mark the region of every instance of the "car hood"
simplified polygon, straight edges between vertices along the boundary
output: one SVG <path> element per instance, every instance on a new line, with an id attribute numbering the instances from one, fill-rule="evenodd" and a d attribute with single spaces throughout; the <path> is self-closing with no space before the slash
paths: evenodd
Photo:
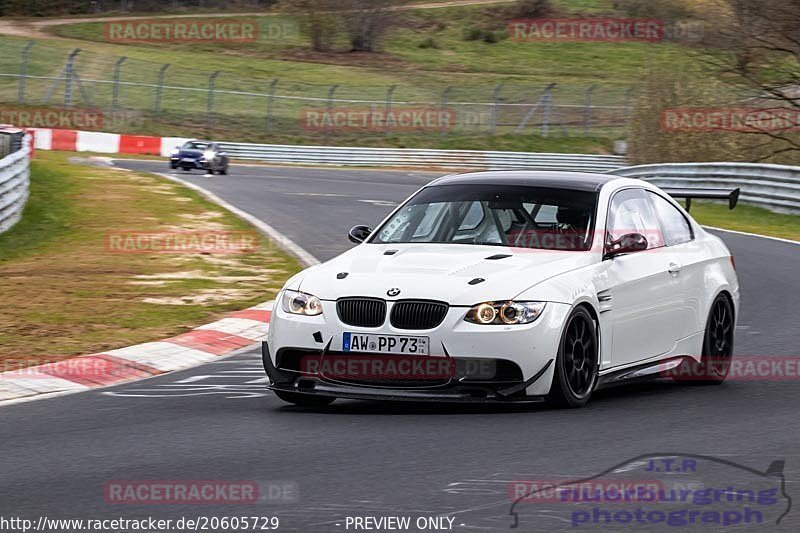
<path id="1" fill-rule="evenodd" d="M 179 152 L 179 156 L 182 157 L 193 157 L 198 158 L 202 156 L 204 152 L 200 150 L 192 149 L 181 149 Z"/>
<path id="2" fill-rule="evenodd" d="M 484 301 L 512 299 L 525 290 L 554 276 L 593 264 L 593 254 L 586 252 L 549 251 L 487 246 L 448 244 L 415 244 L 363 244 L 325 263 L 311 268 L 296 278 L 301 284 L 292 286 L 329 301 L 346 296 L 363 296 L 386 298 L 388 289 L 400 289 L 396 298 L 430 299 L 445 301 L 453 305 L 471 305 Z M 475 278 L 483 278 L 483 282 L 475 283 Z"/>

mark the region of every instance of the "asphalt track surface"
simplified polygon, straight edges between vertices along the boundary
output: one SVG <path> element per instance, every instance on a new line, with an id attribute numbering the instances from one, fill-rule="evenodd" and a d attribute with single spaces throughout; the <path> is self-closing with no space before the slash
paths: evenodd
<path id="1" fill-rule="evenodd" d="M 209 516 L 278 516 L 283 531 L 355 531 L 345 526 L 347 516 L 408 516 L 412 518 L 446 515 L 454 519 L 452 529 L 462 531 L 508 530 L 511 523 L 509 481 L 588 478 L 616 466 L 648 454 L 698 454 L 729 462 L 711 478 L 697 472 L 706 487 L 747 486 L 756 471 L 764 472 L 774 460 L 785 460 L 786 494 L 800 493 L 800 381 L 730 381 L 716 388 L 656 382 L 598 392 L 586 409 L 564 411 L 541 408 L 476 408 L 341 401 L 322 411 L 304 410 L 284 404 L 266 390 L 258 352 L 251 350 L 203 366 L 126 385 L 0 407 L 0 461 L 0 517 L 49 518 L 171 518 Z M 322 261 L 350 248 L 345 231 L 356 223 L 374 224 L 395 205 L 437 174 L 408 172 L 233 166 L 229 176 L 180 175 L 272 225 Z M 735 257 L 742 288 L 742 308 L 736 340 L 736 355 L 797 356 L 797 303 L 800 292 L 800 246 L 722 232 Z M 244 505 L 118 505 L 105 502 L 103 486 L 111 480 L 234 480 L 281 481 L 296 484 L 299 496 L 291 502 Z M 576 528 L 568 504 L 529 504 L 520 506 L 520 531 L 752 530 L 754 525 L 697 524 L 681 526 L 592 523 Z M 797 531 L 800 525 L 798 505 L 775 524 L 789 499 L 781 499 L 781 513 L 770 508 L 760 529 Z M 168 173 L 164 163 L 120 160 L 119 167 Z"/>

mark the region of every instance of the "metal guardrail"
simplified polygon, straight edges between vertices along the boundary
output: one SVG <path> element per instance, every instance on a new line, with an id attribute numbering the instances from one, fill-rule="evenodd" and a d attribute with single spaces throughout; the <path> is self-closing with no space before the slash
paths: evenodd
<path id="1" fill-rule="evenodd" d="M 5 232 L 18 222 L 22 215 L 24 207 L 29 195 L 29 156 L 30 136 L 26 136 L 21 148 L 0 160 L 0 233 Z"/>
<path id="2" fill-rule="evenodd" d="M 769 164 L 729 163 L 715 162 L 717 163 L 678 163 L 643 165 L 614 170 L 612 173 L 623 176 L 643 179 L 661 187 L 712 188 L 728 188 L 737 187 L 741 189 L 740 201 L 761 206 L 777 212 L 800 214 L 800 167 Z"/>
<path id="3" fill-rule="evenodd" d="M 271 163 L 329 165 L 414 167 L 462 169 L 501 170 L 548 170 L 602 172 L 610 171 L 625 163 L 624 156 L 550 153 L 504 152 L 461 150 L 440 150 L 312 146 L 272 145 L 237 143 L 221 143 L 222 148 L 234 159 L 262 161 Z"/>

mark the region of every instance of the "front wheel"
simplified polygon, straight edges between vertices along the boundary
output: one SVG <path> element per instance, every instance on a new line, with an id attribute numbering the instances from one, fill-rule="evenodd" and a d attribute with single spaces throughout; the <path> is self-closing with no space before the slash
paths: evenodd
<path id="1" fill-rule="evenodd" d="M 284 401 L 298 406 L 307 407 L 324 407 L 329 405 L 335 401 L 335 398 L 317 396 L 299 393 L 280 391 L 274 391 L 278 398 Z"/>
<path id="2" fill-rule="evenodd" d="M 551 404 L 561 407 L 571 408 L 584 406 L 588 401 L 597 383 L 598 369 L 598 336 L 596 324 L 591 315 L 585 307 L 578 307 L 572 313 L 568 319 L 562 335 L 556 360 L 555 372 L 551 389 L 548 399 Z"/>

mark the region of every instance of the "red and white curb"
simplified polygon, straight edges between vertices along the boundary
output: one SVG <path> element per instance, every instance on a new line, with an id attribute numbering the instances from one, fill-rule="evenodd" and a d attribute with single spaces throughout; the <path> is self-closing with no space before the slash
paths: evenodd
<path id="1" fill-rule="evenodd" d="M 244 348 L 253 346 L 266 339 L 273 302 L 269 302 L 241 311 L 235 312 L 222 319 L 171 338 L 88 355 L 80 356 L 56 362 L 0 373 L 0 403 L 31 398 L 45 394 L 62 394 L 119 384 L 199 365 Z"/>
<path id="2" fill-rule="evenodd" d="M 189 139 L 174 137 L 162 137 L 108 133 L 102 132 L 39 128 L 25 128 L 34 135 L 34 148 L 39 150 L 82 151 L 115 154 L 140 154 L 159 155 L 163 157 L 168 157 L 172 149 Z"/>

